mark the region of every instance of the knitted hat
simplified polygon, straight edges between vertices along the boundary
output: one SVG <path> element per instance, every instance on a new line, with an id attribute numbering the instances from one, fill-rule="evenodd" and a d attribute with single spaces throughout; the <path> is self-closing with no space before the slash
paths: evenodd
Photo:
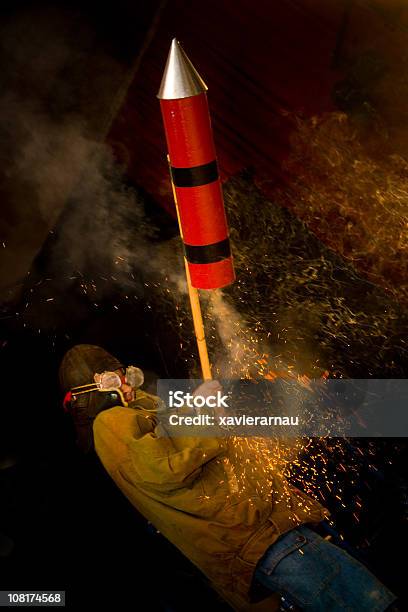
<path id="1" fill-rule="evenodd" d="M 74 387 L 94 382 L 94 374 L 106 371 L 114 371 L 123 367 L 120 361 L 99 346 L 86 344 L 81 344 L 73 347 L 65 354 L 59 369 L 59 376 L 60 384 L 64 394 Z M 84 453 L 89 452 L 93 446 L 93 421 L 101 409 L 101 394 L 97 391 L 79 395 L 72 406 L 71 413 L 73 418 L 77 436 L 77 444 Z"/>
<path id="2" fill-rule="evenodd" d="M 59 377 L 61 386 L 64 393 L 77 386 L 94 383 L 94 374 L 106 371 L 114 371 L 123 367 L 122 363 L 101 347 L 95 345 L 85 344 L 79 344 L 70 349 L 65 355 L 62 361 L 59 371 Z"/>

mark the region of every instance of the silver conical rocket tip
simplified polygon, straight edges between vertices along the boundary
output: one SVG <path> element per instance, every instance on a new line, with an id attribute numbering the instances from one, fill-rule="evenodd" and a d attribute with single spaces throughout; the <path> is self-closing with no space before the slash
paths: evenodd
<path id="1" fill-rule="evenodd" d="M 184 98 L 194 96 L 205 92 L 208 88 L 192 64 L 179 43 L 175 37 L 172 41 L 166 65 L 157 97 L 160 99 L 166 99 L 170 100 Z"/>

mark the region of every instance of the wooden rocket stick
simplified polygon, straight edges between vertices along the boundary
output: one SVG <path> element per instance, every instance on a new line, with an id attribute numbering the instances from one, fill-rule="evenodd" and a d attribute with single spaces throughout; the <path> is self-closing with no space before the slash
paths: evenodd
<path id="1" fill-rule="evenodd" d="M 186 257 L 184 255 L 184 260 L 187 284 L 193 320 L 194 328 L 197 344 L 202 372 L 203 380 L 211 380 L 212 376 L 207 347 L 198 290 L 191 285 L 191 282 L 188 264 Z M 173 194 L 177 215 L 181 238 L 183 239 L 182 229 L 177 201 L 176 193 L 173 181 L 171 179 Z M 168 157 L 169 167 L 170 165 L 170 161 Z"/>

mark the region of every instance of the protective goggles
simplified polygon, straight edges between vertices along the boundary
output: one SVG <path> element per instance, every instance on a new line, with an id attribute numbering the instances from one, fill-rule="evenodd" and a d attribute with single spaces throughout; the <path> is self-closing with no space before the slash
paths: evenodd
<path id="1" fill-rule="evenodd" d="M 111 405 L 117 405 L 119 399 L 122 406 L 128 406 L 121 389 L 122 384 L 127 384 L 135 389 L 141 386 L 144 381 L 144 376 L 143 372 L 140 368 L 133 366 L 128 366 L 123 374 L 111 371 L 107 371 L 94 374 L 94 382 L 74 387 L 67 393 L 63 401 L 64 410 L 67 412 L 72 401 L 75 401 L 78 396 L 96 391 L 102 393 L 109 394 L 114 403 Z"/>

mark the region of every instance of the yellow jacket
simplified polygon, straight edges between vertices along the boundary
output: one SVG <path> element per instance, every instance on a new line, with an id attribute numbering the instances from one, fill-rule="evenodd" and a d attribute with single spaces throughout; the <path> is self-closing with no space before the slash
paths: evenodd
<path id="1" fill-rule="evenodd" d="M 214 583 L 214 587 L 232 601 L 247 600 L 255 566 L 266 550 L 280 535 L 303 523 L 321 521 L 328 513 L 321 505 L 287 483 L 277 472 L 266 490 L 259 486 L 259 475 L 255 479 L 250 468 L 246 476 L 243 467 L 245 459 L 232 450 L 231 441 L 223 438 L 189 437 L 163 437 L 157 434 L 157 421 L 154 414 L 145 411 L 155 409 L 155 397 L 139 390 L 131 407 L 115 407 L 98 414 L 93 426 L 96 451 L 108 473 L 134 506 L 170 541 L 181 551 Z"/>

